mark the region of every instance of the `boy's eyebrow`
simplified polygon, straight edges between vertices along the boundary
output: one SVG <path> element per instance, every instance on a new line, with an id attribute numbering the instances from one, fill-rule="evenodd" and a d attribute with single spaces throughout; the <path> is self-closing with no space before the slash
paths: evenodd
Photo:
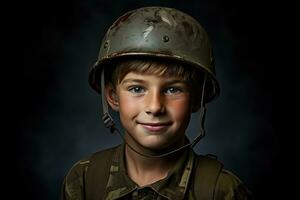
<path id="1" fill-rule="evenodd" d="M 187 84 L 188 82 L 188 81 L 180 79 L 170 79 L 172 80 L 167 80 L 166 79 L 165 84 L 173 84 L 180 83 Z"/>
<path id="2" fill-rule="evenodd" d="M 141 79 L 127 79 L 121 82 L 122 84 L 130 82 L 133 82 L 144 83 L 145 81 Z"/>

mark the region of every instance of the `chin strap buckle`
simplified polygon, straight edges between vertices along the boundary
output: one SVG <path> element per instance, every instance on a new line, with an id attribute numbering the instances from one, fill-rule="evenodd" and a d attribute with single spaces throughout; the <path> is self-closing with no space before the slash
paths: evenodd
<path id="1" fill-rule="evenodd" d="M 112 118 L 109 114 L 110 113 L 105 113 L 102 115 L 102 119 L 106 128 L 109 128 L 110 132 L 113 133 L 115 129 L 115 124 Z"/>

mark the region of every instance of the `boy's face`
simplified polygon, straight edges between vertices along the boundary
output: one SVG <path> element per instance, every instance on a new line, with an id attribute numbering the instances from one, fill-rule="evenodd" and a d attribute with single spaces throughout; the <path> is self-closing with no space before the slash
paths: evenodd
<path id="1" fill-rule="evenodd" d="M 147 148 L 154 149 L 162 149 L 170 147 L 175 144 L 179 144 L 184 141 L 185 131 L 188 125 L 190 119 L 191 107 L 190 92 L 188 84 L 179 78 L 153 75 L 141 74 L 130 72 L 123 79 L 116 87 L 115 103 L 112 107 L 119 110 L 121 122 L 128 133 L 141 145 Z"/>

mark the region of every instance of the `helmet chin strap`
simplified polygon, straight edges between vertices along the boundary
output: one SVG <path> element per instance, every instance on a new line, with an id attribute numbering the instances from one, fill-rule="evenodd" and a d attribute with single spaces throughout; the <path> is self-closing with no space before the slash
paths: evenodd
<path id="1" fill-rule="evenodd" d="M 199 134 L 193 141 L 173 150 L 171 150 L 165 153 L 159 153 L 159 151 L 147 151 L 147 153 L 143 153 L 139 151 L 128 143 L 124 137 L 120 132 L 116 126 L 113 120 L 113 119 L 109 113 L 109 109 L 105 95 L 105 82 L 104 69 L 102 69 L 101 76 L 101 86 L 102 110 L 103 112 L 102 117 L 105 127 L 109 129 L 111 133 L 117 132 L 119 135 L 123 140 L 128 147 L 136 153 L 142 156 L 150 158 L 158 158 L 165 157 L 180 151 L 189 147 L 192 148 L 205 136 L 204 123 L 206 108 L 204 104 L 204 94 L 207 77 L 207 74 L 205 73 L 202 90 L 201 101 L 200 106 L 199 117 L 200 125 L 199 129 Z M 127 134 L 134 140 L 133 136 L 129 133 Z"/>

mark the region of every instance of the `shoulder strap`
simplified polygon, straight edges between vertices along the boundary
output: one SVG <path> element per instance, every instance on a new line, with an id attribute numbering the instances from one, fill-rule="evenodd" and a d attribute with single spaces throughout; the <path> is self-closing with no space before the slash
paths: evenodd
<path id="1" fill-rule="evenodd" d="M 194 183 L 194 190 L 195 196 L 197 200 L 213 200 L 214 198 L 214 193 L 216 184 L 220 173 L 223 167 L 223 165 L 217 160 L 215 156 L 210 155 L 202 156 L 204 155 L 199 155 L 195 157 L 197 157 L 196 164 L 196 169 Z"/>
<path id="2" fill-rule="evenodd" d="M 108 180 L 111 163 L 113 156 L 116 151 L 117 146 L 116 148 L 109 149 L 98 153 L 93 154 L 91 158 L 90 159 L 90 164 L 87 170 L 85 180 L 85 192 L 86 200 L 100 200 L 102 199 L 105 192 L 106 186 Z"/>

